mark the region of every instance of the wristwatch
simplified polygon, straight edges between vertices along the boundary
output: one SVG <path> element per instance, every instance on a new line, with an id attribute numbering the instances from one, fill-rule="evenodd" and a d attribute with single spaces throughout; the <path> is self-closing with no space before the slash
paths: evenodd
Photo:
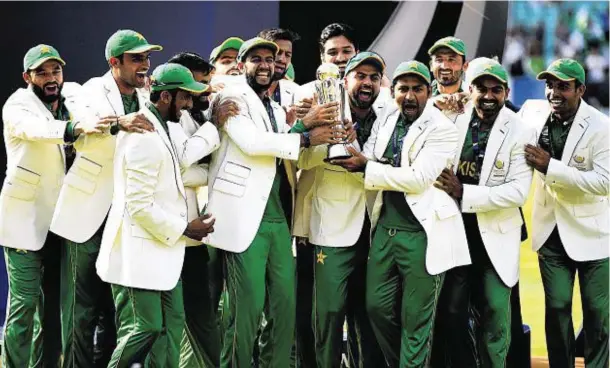
<path id="1" fill-rule="evenodd" d="M 111 124 L 110 129 L 110 134 L 113 135 L 117 135 L 119 132 L 120 128 L 118 118 L 116 121 Z"/>
<path id="2" fill-rule="evenodd" d="M 304 139 L 304 148 L 309 148 L 310 146 L 310 136 L 308 131 L 301 133 Z"/>

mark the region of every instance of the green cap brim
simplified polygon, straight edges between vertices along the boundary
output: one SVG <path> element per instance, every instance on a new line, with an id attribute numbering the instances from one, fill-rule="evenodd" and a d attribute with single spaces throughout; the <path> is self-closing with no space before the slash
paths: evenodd
<path id="1" fill-rule="evenodd" d="M 421 77 L 428 85 L 431 83 L 426 76 L 421 73 L 413 71 L 406 71 L 398 74 L 393 77 L 393 80 L 395 80 L 403 76 L 408 75 L 416 75 Z"/>
<path id="2" fill-rule="evenodd" d="M 181 86 L 178 88 L 195 94 L 199 94 L 204 92 L 209 89 L 209 85 L 202 83 L 196 82 L 194 82 L 184 86 Z"/>
<path id="3" fill-rule="evenodd" d="M 565 81 L 572 81 L 577 79 L 575 77 L 571 77 L 563 73 L 556 71 L 543 71 L 536 76 L 537 80 L 545 80 L 549 77 L 547 76 L 552 76 L 560 80 Z"/>
<path id="4" fill-rule="evenodd" d="M 220 54 L 226 50 L 231 49 L 239 50 L 244 42 L 242 39 L 235 37 L 230 37 L 224 41 L 218 46 L 215 49 L 210 58 L 210 62 L 212 62 L 216 59 L 217 59 Z"/>
<path id="5" fill-rule="evenodd" d="M 429 56 L 430 55 L 433 55 L 435 51 L 441 48 L 445 47 L 450 49 L 459 55 L 464 56 L 464 53 L 458 50 L 452 46 L 448 44 L 444 43 L 439 43 L 441 44 L 436 44 L 431 47 L 428 51 Z"/>
<path id="6" fill-rule="evenodd" d="M 272 41 L 270 41 L 265 40 L 253 44 L 247 49 L 244 51 L 242 55 L 238 55 L 237 59 L 240 61 L 243 61 L 247 55 L 249 53 L 253 50 L 259 48 L 264 48 L 271 49 L 274 55 L 275 56 L 276 56 L 278 51 L 278 47 L 276 43 Z"/>
<path id="7" fill-rule="evenodd" d="M 36 69 L 37 68 L 45 62 L 49 60 L 56 60 L 63 66 L 67 65 L 66 64 L 64 60 L 59 57 L 53 56 L 48 56 L 50 57 L 43 58 L 38 60 L 30 66 L 29 66 L 28 70 Z"/>
<path id="8" fill-rule="evenodd" d="M 143 45 L 132 49 L 124 52 L 124 53 L 135 54 L 150 51 L 159 51 L 163 50 L 163 47 L 159 45 Z"/>
<path id="9" fill-rule="evenodd" d="M 486 72 L 485 72 L 478 75 L 474 78 L 471 80 L 474 81 L 483 76 L 488 76 L 493 78 L 505 84 L 508 83 L 507 80 L 505 80 L 498 76 L 494 74 Z"/>

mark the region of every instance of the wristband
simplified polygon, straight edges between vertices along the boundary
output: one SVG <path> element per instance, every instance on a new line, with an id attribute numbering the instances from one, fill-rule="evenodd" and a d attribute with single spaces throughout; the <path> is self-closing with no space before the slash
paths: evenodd
<path id="1" fill-rule="evenodd" d="M 116 121 L 111 124 L 110 129 L 110 134 L 113 135 L 117 135 L 120 129 L 120 127 L 118 119 Z"/>

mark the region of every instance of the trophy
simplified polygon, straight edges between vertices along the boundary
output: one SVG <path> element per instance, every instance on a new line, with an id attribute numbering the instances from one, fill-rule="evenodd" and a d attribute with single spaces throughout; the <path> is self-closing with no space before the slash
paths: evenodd
<path id="1" fill-rule="evenodd" d="M 338 126 L 343 127 L 343 123 L 345 116 L 345 87 L 340 77 L 340 71 L 337 65 L 330 63 L 323 63 L 317 70 L 317 79 L 315 82 L 315 87 L 317 95 L 318 104 L 323 104 L 333 102 L 339 102 L 339 112 L 336 121 Z M 352 155 L 347 151 L 347 142 L 339 142 L 335 144 L 329 144 L 327 158 L 328 160 L 349 158 Z"/>

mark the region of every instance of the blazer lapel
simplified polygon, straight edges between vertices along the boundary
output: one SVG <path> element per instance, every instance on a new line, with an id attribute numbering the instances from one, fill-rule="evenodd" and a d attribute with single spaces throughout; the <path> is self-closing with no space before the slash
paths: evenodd
<path id="1" fill-rule="evenodd" d="M 588 119 L 590 118 L 588 111 L 589 106 L 581 99 L 580 105 L 573 122 L 567 137 L 562 155 L 561 160 L 564 164 L 568 165 L 578 143 L 584 134 L 589 125 Z"/>
<path id="2" fill-rule="evenodd" d="M 152 122 L 155 128 L 155 133 L 159 135 L 166 147 L 169 151 L 173 161 L 174 169 L 174 173 L 176 176 L 176 182 L 183 197 L 186 198 L 185 190 L 183 185 L 179 185 L 182 183 L 180 165 L 174 148 L 167 133 L 167 135 L 162 125 L 155 116 L 147 107 L 143 107 L 140 111 L 142 111 L 148 120 Z M 141 134 L 139 133 L 131 133 L 134 134 Z"/>
<path id="3" fill-rule="evenodd" d="M 114 111 L 117 116 L 125 115 L 125 112 L 120 92 L 117 84 L 112 75 L 110 71 L 103 76 L 104 83 L 104 87 L 106 95 L 108 102 Z M 140 104 L 140 108 L 145 108 L 144 104 Z"/>
<path id="4" fill-rule="evenodd" d="M 490 134 L 485 151 L 485 154 L 480 172 L 479 185 L 485 185 L 491 172 L 491 169 L 495 161 L 495 157 L 507 135 L 510 130 L 508 126 L 509 120 L 506 113 L 506 109 L 505 105 L 500 111 L 491 129 Z"/>
<path id="5" fill-rule="evenodd" d="M 456 127 L 458 130 L 458 144 L 456 154 L 453 163 L 453 170 L 455 174 L 457 172 L 465 139 L 472 117 L 474 110 L 471 106 L 468 110 L 466 106 L 464 111 L 470 111 L 469 113 L 465 113 L 458 116 L 455 123 Z"/>
<path id="6" fill-rule="evenodd" d="M 250 87 L 246 88 L 249 107 L 251 108 L 251 116 L 254 121 L 257 125 L 261 125 L 265 130 L 269 132 L 273 132 L 273 128 L 270 120 L 266 110 L 261 100 L 255 92 L 254 92 Z"/>
<path id="7" fill-rule="evenodd" d="M 51 112 L 44 104 L 35 94 L 31 88 L 26 88 L 27 92 L 29 95 L 29 97 L 33 102 L 39 111 L 43 113 L 47 120 L 54 121 L 55 119 Z M 58 144 L 57 146 L 65 168 L 66 166 L 66 161 L 65 152 L 62 144 Z"/>
<path id="8" fill-rule="evenodd" d="M 411 161 L 410 152 L 416 148 L 414 144 L 417 139 L 426 129 L 432 118 L 430 114 L 431 109 L 436 109 L 436 107 L 431 106 L 427 105 L 422 114 L 411 126 L 408 131 L 404 139 L 402 147 L 402 153 L 401 166 L 406 166 L 410 166 Z M 403 163 L 409 164 L 407 165 L 403 165 Z"/>
<path id="9" fill-rule="evenodd" d="M 380 126 L 374 148 L 374 155 L 378 160 L 382 158 L 384 154 L 390 139 L 395 127 L 400 114 L 400 111 L 397 109 L 387 115 L 384 122 Z"/>
<path id="10" fill-rule="evenodd" d="M 288 106 L 294 104 L 294 93 L 287 83 L 283 83 L 283 80 L 280 80 L 278 86 L 280 89 L 280 105 L 284 106 Z"/>

